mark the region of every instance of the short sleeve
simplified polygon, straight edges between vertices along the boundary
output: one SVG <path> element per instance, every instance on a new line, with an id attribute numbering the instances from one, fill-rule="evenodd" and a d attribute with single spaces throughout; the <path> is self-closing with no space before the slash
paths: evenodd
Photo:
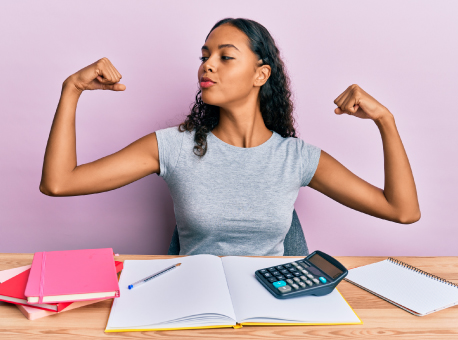
<path id="1" fill-rule="evenodd" d="M 302 167 L 302 179 L 301 186 L 303 187 L 308 185 L 313 177 L 317 168 L 319 161 L 321 153 L 321 149 L 313 145 L 309 144 L 298 138 L 300 143 L 300 147 L 302 162 L 301 161 Z"/>
<path id="2" fill-rule="evenodd" d="M 158 175 L 166 180 L 172 174 L 175 167 L 179 159 L 180 154 L 182 147 L 183 137 L 185 132 L 181 132 L 178 130 L 178 126 L 161 129 L 156 131 L 156 136 L 158 145 L 160 168 L 160 172 Z"/>

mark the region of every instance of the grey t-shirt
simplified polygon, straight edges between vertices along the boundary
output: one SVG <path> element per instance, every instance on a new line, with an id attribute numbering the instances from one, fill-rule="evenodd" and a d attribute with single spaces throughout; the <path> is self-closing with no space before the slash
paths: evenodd
<path id="1" fill-rule="evenodd" d="M 159 151 L 160 175 L 166 181 L 172 196 L 180 243 L 180 255 L 210 254 L 219 255 L 237 255 L 282 256 L 284 252 L 283 242 L 291 225 L 294 206 L 300 187 L 308 185 L 316 170 L 320 156 L 321 149 L 298 138 L 289 137 L 284 138 L 276 132 L 263 144 L 250 148 L 237 147 L 226 143 L 210 132 L 207 136 L 207 152 L 201 160 L 193 151 L 195 132 L 181 131 L 175 126 L 156 131 Z"/>

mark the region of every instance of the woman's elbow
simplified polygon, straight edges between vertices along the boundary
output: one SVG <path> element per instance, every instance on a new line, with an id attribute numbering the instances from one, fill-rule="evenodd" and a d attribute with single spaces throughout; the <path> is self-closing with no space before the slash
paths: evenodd
<path id="1" fill-rule="evenodd" d="M 397 222 L 403 224 L 411 224 L 417 222 L 421 217 L 421 213 L 419 209 L 413 213 L 406 214 L 402 214 L 398 216 Z"/>
<path id="2" fill-rule="evenodd" d="M 53 197 L 60 196 L 60 193 L 58 188 L 56 187 L 50 187 L 41 183 L 40 184 L 39 189 L 41 193 L 45 194 L 45 195 Z"/>

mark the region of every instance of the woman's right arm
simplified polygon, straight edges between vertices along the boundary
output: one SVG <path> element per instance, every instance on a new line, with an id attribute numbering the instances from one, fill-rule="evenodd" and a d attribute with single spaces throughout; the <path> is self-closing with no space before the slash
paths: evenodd
<path id="1" fill-rule="evenodd" d="M 118 82 L 122 77 L 107 58 L 103 58 L 98 61 L 82 69 L 65 80 L 62 86 L 61 96 L 52 125 L 45 153 L 40 188 L 41 193 L 51 196 L 70 196 L 92 194 L 112 190 L 126 185 L 152 173 L 159 173 L 159 160 L 156 134 L 152 133 L 141 138 L 115 153 L 89 163 L 77 165 L 76 148 L 75 117 L 78 99 L 84 90 L 102 89 L 106 90 L 123 91 L 126 87 Z"/>

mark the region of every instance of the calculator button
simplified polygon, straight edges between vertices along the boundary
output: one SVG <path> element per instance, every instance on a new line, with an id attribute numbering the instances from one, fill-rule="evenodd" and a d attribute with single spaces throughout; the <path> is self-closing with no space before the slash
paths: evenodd
<path id="1" fill-rule="evenodd" d="M 279 293 L 286 293 L 291 291 L 291 287 L 287 285 L 285 286 L 280 287 L 277 289 L 281 292 Z"/>
<path id="2" fill-rule="evenodd" d="M 281 270 L 279 271 L 284 274 L 288 274 L 290 272 L 286 269 Z"/>
<path id="3" fill-rule="evenodd" d="M 322 277 L 319 277 L 319 279 L 322 283 L 326 283 L 327 282 L 326 278 Z"/>
<path id="4" fill-rule="evenodd" d="M 297 266 L 296 268 L 301 271 L 302 270 L 304 269 L 300 266 Z"/>
<path id="5" fill-rule="evenodd" d="M 313 282 L 309 280 L 306 281 L 307 285 L 312 286 L 313 284 Z"/>
<path id="6" fill-rule="evenodd" d="M 314 278 L 313 277 L 312 281 L 317 284 L 321 283 L 320 282 L 318 279 Z"/>
<path id="7" fill-rule="evenodd" d="M 284 281 L 279 281 L 277 282 L 273 282 L 273 286 L 276 288 L 283 287 L 281 286 L 286 286 L 286 282 Z"/>
<path id="8" fill-rule="evenodd" d="M 295 262 L 291 262 L 291 263 L 293 266 L 297 266 L 299 265 Z"/>
<path id="9" fill-rule="evenodd" d="M 293 277 L 293 275 L 289 273 L 284 275 L 286 276 L 285 277 L 289 279 Z"/>
<path id="10" fill-rule="evenodd" d="M 300 271 L 304 274 L 308 274 L 310 273 L 306 270 L 302 270 Z"/>
<path id="11" fill-rule="evenodd" d="M 277 278 L 271 277 L 267 279 L 268 281 L 272 283 L 278 281 Z"/>
<path id="12" fill-rule="evenodd" d="M 292 284 L 291 286 L 295 289 L 299 289 L 299 286 L 296 284 Z"/>
<path id="13" fill-rule="evenodd" d="M 271 272 L 273 272 L 277 270 L 275 269 L 277 268 L 271 267 L 267 269 Z"/>
<path id="14" fill-rule="evenodd" d="M 298 285 L 303 288 L 307 287 L 305 286 L 307 285 L 303 282 L 298 282 Z"/>
<path id="15" fill-rule="evenodd" d="M 300 275 L 300 280 L 301 278 L 304 282 L 308 280 L 308 278 L 306 278 L 306 277 L 302 275 L 301 277 Z"/>
<path id="16" fill-rule="evenodd" d="M 272 274 L 271 274 L 267 272 L 267 273 L 262 274 L 265 275 L 263 276 L 267 278 L 272 277 Z"/>
<path id="17" fill-rule="evenodd" d="M 297 269 L 293 267 L 288 269 L 290 270 L 288 271 L 292 272 L 296 272 L 297 270 Z"/>
<path id="18" fill-rule="evenodd" d="M 271 273 L 273 274 L 271 275 L 279 276 L 277 275 L 281 275 L 281 273 L 277 271 L 275 271 Z"/>
<path id="19" fill-rule="evenodd" d="M 300 265 L 305 268 L 309 267 L 309 266 L 306 262 L 302 261 L 301 260 Z"/>
<path id="20" fill-rule="evenodd" d="M 292 265 L 288 263 L 289 264 L 286 264 L 282 265 L 286 268 L 291 268 L 292 266 Z"/>
<path id="21" fill-rule="evenodd" d="M 294 277 L 293 279 L 296 283 L 300 282 L 300 279 L 298 277 Z"/>
<path id="22" fill-rule="evenodd" d="M 307 274 L 306 276 L 311 279 L 314 279 L 314 276 L 310 274 Z"/>
<path id="23" fill-rule="evenodd" d="M 297 277 L 303 276 L 302 275 L 302 273 L 298 272 L 294 272 L 293 275 Z"/>
<path id="24" fill-rule="evenodd" d="M 282 270 L 285 268 L 281 265 L 277 266 L 276 265 L 276 269 L 278 270 Z"/>
<path id="25" fill-rule="evenodd" d="M 278 274 L 277 279 L 282 280 L 284 280 L 286 277 L 283 275 L 279 275 Z"/>
<path id="26" fill-rule="evenodd" d="M 263 274 L 267 272 L 267 270 L 265 269 L 261 269 L 260 272 L 261 273 Z"/>
<path id="27" fill-rule="evenodd" d="M 290 283 L 288 284 L 292 284 L 295 282 L 293 280 L 289 279 L 287 279 L 286 282 Z"/>

